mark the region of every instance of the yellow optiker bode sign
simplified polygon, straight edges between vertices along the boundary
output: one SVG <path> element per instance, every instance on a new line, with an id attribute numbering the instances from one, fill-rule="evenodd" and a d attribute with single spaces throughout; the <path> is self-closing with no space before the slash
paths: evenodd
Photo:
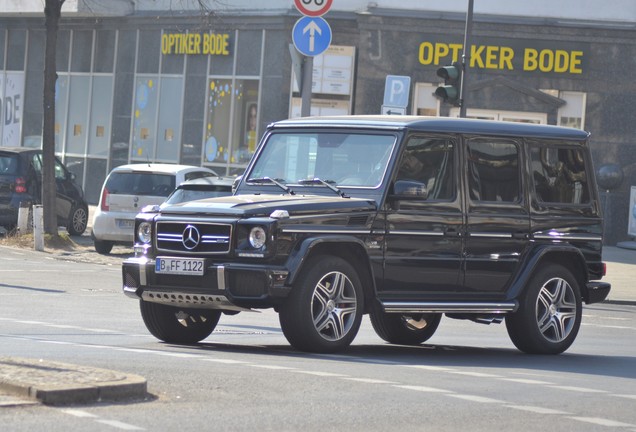
<path id="1" fill-rule="evenodd" d="M 515 68 L 530 72 L 544 72 L 578 74 L 582 74 L 583 70 L 582 62 L 583 58 L 583 51 L 577 50 L 571 50 L 527 47 L 515 48 L 507 46 L 489 45 L 472 45 L 470 55 L 470 68 L 505 70 L 515 70 Z M 432 42 L 422 42 L 419 47 L 419 62 L 424 65 L 434 65 L 449 64 L 460 59 L 463 44 Z"/>
<path id="2" fill-rule="evenodd" d="M 174 54 L 203 55 L 221 55 L 225 56 L 229 55 L 229 34 L 225 33 L 218 34 L 212 33 L 176 33 L 172 34 L 162 34 L 161 50 L 163 55 Z"/>

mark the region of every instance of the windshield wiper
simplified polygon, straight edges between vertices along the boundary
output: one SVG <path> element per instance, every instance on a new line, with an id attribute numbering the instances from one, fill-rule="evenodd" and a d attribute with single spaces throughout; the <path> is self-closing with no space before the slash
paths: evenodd
<path id="1" fill-rule="evenodd" d="M 319 178 L 314 178 L 312 179 L 304 179 L 298 180 L 298 183 L 302 185 L 309 184 L 321 184 L 327 187 L 339 195 L 344 198 L 349 198 L 342 190 L 335 186 L 334 187 L 335 182 L 333 180 L 329 180 L 325 181 Z"/>
<path id="2" fill-rule="evenodd" d="M 269 177 L 263 177 L 259 178 L 252 178 L 245 181 L 248 183 L 258 183 L 256 184 L 272 183 L 279 187 L 287 193 L 291 195 L 295 195 L 295 192 L 290 188 L 281 182 L 285 180 L 279 178 L 273 179 Z"/>

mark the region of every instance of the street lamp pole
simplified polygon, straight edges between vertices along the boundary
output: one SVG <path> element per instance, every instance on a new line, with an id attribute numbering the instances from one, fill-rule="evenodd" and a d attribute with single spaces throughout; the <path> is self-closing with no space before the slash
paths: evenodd
<path id="1" fill-rule="evenodd" d="M 464 39 L 461 65 L 462 69 L 462 76 L 460 86 L 460 93 L 459 97 L 460 103 L 460 109 L 459 118 L 466 118 L 466 97 L 465 86 L 467 79 L 470 63 L 472 23 L 473 17 L 473 0 L 468 0 L 468 8 L 466 18 Z"/>

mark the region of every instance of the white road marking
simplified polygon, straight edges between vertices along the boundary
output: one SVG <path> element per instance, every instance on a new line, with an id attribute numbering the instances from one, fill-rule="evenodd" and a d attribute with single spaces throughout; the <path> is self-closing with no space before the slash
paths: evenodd
<path id="1" fill-rule="evenodd" d="M 555 384 L 549 382 L 537 380 L 530 379 L 516 378 L 500 378 L 501 380 L 519 383 L 525 384 L 542 385 L 553 385 Z"/>
<path id="2" fill-rule="evenodd" d="M 607 391 L 595 389 L 587 388 L 572 386 L 566 386 L 552 385 L 548 387 L 564 390 L 577 392 L 586 393 L 607 393 Z"/>
<path id="3" fill-rule="evenodd" d="M 248 364 L 248 366 L 258 368 L 260 368 L 272 370 L 291 370 L 295 368 L 273 365 L 259 364 Z"/>
<path id="4" fill-rule="evenodd" d="M 571 414 L 564 411 L 556 410 L 548 408 L 534 406 L 520 405 L 505 405 L 505 407 L 515 409 L 526 411 L 539 414 L 545 414 L 564 415 Z"/>
<path id="5" fill-rule="evenodd" d="M 96 418 L 99 417 L 95 415 L 85 411 L 80 410 L 68 409 L 64 409 L 66 410 L 62 410 L 62 412 L 78 417 L 85 418 Z"/>
<path id="6" fill-rule="evenodd" d="M 328 372 L 317 371 L 301 370 L 293 370 L 293 369 L 289 371 L 292 372 L 305 374 L 323 377 L 347 377 L 347 375 Z"/>
<path id="7" fill-rule="evenodd" d="M 347 377 L 343 377 L 343 379 L 353 381 L 364 383 L 373 384 L 397 384 L 396 382 L 381 380 L 377 379 L 365 378 Z"/>
<path id="8" fill-rule="evenodd" d="M 485 397 L 473 395 L 455 394 L 449 393 L 448 396 L 457 398 L 473 402 L 482 403 L 491 403 L 506 404 L 506 402 L 501 400 Z"/>
<path id="9" fill-rule="evenodd" d="M 205 358 L 201 358 L 201 360 L 206 361 L 219 363 L 226 364 L 247 364 L 247 362 L 238 360 L 228 359 Z"/>
<path id="10" fill-rule="evenodd" d="M 100 420 L 95 420 L 99 423 L 105 424 L 119 429 L 126 430 L 146 430 L 143 428 L 115 420 L 111 420 L 99 419 Z"/>
<path id="11" fill-rule="evenodd" d="M 435 388 L 431 387 L 423 386 L 401 385 L 395 385 L 394 387 L 408 390 L 412 390 L 421 392 L 440 393 L 452 393 L 448 390 Z"/>
<path id="12" fill-rule="evenodd" d="M 592 417 L 568 417 L 574 420 L 580 421 L 597 425 L 611 427 L 635 427 L 635 425 L 616 421 L 608 419 Z"/>
<path id="13" fill-rule="evenodd" d="M 468 376 L 484 378 L 503 378 L 502 376 L 493 374 L 479 372 L 463 371 L 456 371 L 450 370 L 452 371 L 448 371 L 449 373 Z"/>

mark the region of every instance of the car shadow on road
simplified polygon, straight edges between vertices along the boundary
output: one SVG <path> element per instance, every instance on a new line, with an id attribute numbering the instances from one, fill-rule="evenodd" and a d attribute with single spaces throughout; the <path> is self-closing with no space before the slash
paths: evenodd
<path id="1" fill-rule="evenodd" d="M 314 358 L 318 360 L 367 364 L 383 364 L 401 366 L 420 366 L 444 368 L 480 368 L 484 373 L 489 369 L 505 369 L 544 372 L 559 372 L 632 379 L 636 379 L 636 369 L 634 369 L 634 357 L 581 354 L 567 352 L 559 355 L 531 355 L 523 353 L 514 348 L 490 348 L 436 344 L 425 344 L 418 346 L 409 346 L 382 344 L 372 345 L 353 344 L 344 351 L 333 354 L 314 354 L 297 351 L 288 345 L 249 345 L 218 343 L 205 341 L 187 347 L 188 352 L 202 354 L 215 352 L 232 353 L 243 355 L 266 356 L 297 358 Z M 164 344 L 176 348 L 185 348 L 184 346 Z"/>

